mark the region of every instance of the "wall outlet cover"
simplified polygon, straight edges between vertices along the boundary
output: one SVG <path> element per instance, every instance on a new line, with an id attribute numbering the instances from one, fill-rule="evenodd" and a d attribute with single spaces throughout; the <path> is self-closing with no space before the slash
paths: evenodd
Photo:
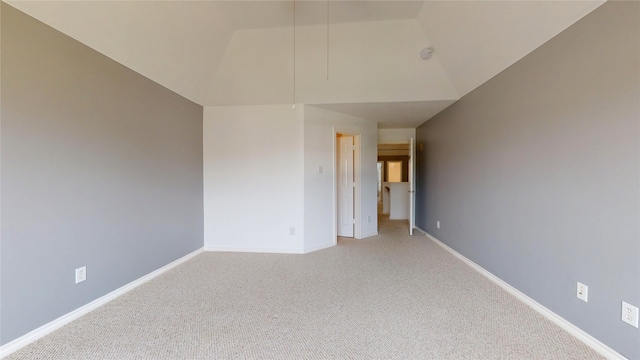
<path id="1" fill-rule="evenodd" d="M 86 280 L 86 266 L 82 266 L 84 267 L 78 268 L 75 271 L 75 283 L 77 284 Z"/>
<path id="2" fill-rule="evenodd" d="M 584 302 L 588 302 L 588 286 L 583 284 L 579 282 L 577 282 L 577 287 L 576 294 L 577 298 L 584 301 Z"/>
<path id="3" fill-rule="evenodd" d="M 622 304 L 622 310 L 621 319 L 625 322 L 634 327 L 638 328 L 639 324 L 638 319 L 639 321 L 639 311 L 638 307 L 634 306 L 623 301 Z"/>

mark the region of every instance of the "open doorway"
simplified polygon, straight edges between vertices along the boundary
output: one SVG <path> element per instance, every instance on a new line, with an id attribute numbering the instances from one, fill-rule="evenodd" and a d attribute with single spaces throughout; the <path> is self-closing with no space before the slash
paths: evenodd
<path id="1" fill-rule="evenodd" d="M 387 174 L 388 182 L 396 183 L 397 182 L 401 182 L 405 179 L 405 175 L 406 171 L 404 171 L 403 166 L 404 161 L 387 161 Z"/>
<path id="2" fill-rule="evenodd" d="M 382 171 L 382 180 L 381 184 L 382 192 L 382 204 L 378 206 L 383 210 L 379 214 L 379 219 L 398 220 L 407 221 L 410 235 L 413 231 L 413 210 L 414 206 L 413 201 L 414 192 L 413 183 L 413 151 L 414 153 L 412 136 L 406 143 L 382 144 L 378 144 L 378 163 L 383 162 Z"/>

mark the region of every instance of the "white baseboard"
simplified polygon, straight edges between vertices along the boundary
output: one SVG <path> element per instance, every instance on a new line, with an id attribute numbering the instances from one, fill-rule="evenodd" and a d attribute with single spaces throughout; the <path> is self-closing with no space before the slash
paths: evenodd
<path id="1" fill-rule="evenodd" d="M 168 271 L 201 253 L 204 250 L 201 248 L 178 259 L 115 290 L 85 305 L 62 316 L 0 347 L 0 360 L 12 353 L 45 336 L 65 325 L 98 308 L 103 305 Z"/>
<path id="2" fill-rule="evenodd" d="M 369 237 L 376 236 L 379 234 L 376 230 L 375 232 L 374 232 L 367 234 L 364 235 L 359 238 L 360 239 L 364 239 Z"/>
<path id="3" fill-rule="evenodd" d="M 523 293 L 474 262 L 464 256 L 421 229 L 415 228 L 419 231 L 424 233 L 428 238 L 459 259 L 497 285 L 520 300 L 545 317 L 587 345 L 607 359 L 618 360 L 627 360 L 626 358 L 614 350 L 576 326 Z"/>
<path id="4" fill-rule="evenodd" d="M 336 246 L 336 243 L 328 243 L 308 248 L 300 249 L 293 249 L 263 248 L 236 248 L 228 247 L 206 246 L 204 247 L 204 251 L 211 252 L 230 252 L 253 253 L 265 253 L 288 254 L 304 254 L 331 247 Z"/>
<path id="5" fill-rule="evenodd" d="M 330 243 L 329 243 L 316 246 L 308 248 L 305 248 L 304 251 L 305 254 L 320 250 L 336 246 L 338 244 L 334 242 Z"/>
<path id="6" fill-rule="evenodd" d="M 305 250 L 301 249 L 288 249 L 266 248 L 239 248 L 223 247 L 209 246 L 205 246 L 203 251 L 212 252 L 235 252 L 258 253 L 268 253 L 291 254 L 303 254 Z"/>
<path id="7" fill-rule="evenodd" d="M 414 226 L 414 230 L 416 230 L 421 233 L 425 235 L 427 235 L 427 232 L 420 228 L 416 226 L 415 228 Z"/>

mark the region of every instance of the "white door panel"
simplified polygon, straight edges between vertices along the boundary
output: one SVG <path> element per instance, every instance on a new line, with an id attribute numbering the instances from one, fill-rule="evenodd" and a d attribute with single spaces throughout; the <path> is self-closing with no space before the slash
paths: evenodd
<path id="1" fill-rule="evenodd" d="M 338 236 L 345 237 L 354 237 L 354 144 L 354 136 L 342 136 L 338 138 L 338 155 L 339 163 L 337 176 L 339 180 L 338 191 L 338 207 L 337 212 L 338 222 L 338 226 L 337 230 Z"/>
<path id="2" fill-rule="evenodd" d="M 348 227 L 352 221 L 353 220 L 349 219 L 348 212 L 348 201 L 349 201 L 348 197 L 341 197 L 340 200 L 340 226 L 343 227 Z"/>

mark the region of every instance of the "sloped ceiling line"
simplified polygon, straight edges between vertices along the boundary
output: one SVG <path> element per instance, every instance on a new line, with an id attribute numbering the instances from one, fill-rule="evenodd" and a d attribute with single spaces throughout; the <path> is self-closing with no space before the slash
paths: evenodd
<path id="1" fill-rule="evenodd" d="M 328 81 L 328 0 L 296 2 L 295 51 L 291 40 L 292 1 L 13 1 L 9 4 L 183 96 L 204 106 L 281 104 L 291 102 L 291 93 L 295 94 L 295 101 L 370 119 L 383 128 L 415 127 L 491 78 L 602 4 L 605 0 L 557 1 L 346 1 L 331 1 L 331 77 Z M 418 54 L 426 46 L 434 47 L 434 56 L 425 62 Z M 294 71 L 292 52 L 296 58 Z"/>

